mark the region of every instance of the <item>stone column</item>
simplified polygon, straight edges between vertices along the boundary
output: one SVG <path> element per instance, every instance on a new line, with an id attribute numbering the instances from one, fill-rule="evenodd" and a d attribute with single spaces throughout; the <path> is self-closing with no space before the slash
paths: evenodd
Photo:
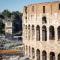
<path id="1" fill-rule="evenodd" d="M 55 60 L 58 60 L 58 55 L 59 54 L 55 53 Z"/>
<path id="2" fill-rule="evenodd" d="M 35 51 L 35 56 L 34 60 L 36 60 L 36 49 L 34 47 Z"/>
<path id="3" fill-rule="evenodd" d="M 55 40 L 57 44 L 58 38 L 57 27 L 55 29 Z"/>
<path id="4" fill-rule="evenodd" d="M 40 60 L 42 60 L 42 51 L 40 49 Z"/>
<path id="5" fill-rule="evenodd" d="M 29 55 L 29 47 L 28 45 L 27 49 L 28 57 Z"/>
<path id="6" fill-rule="evenodd" d="M 27 55 L 26 48 L 26 44 L 25 47 L 25 55 Z"/>
<path id="7" fill-rule="evenodd" d="M 30 59 L 32 60 L 32 47 L 30 47 L 30 56 L 31 54 Z"/>
<path id="8" fill-rule="evenodd" d="M 47 40 L 49 43 L 49 26 L 47 26 Z"/>
<path id="9" fill-rule="evenodd" d="M 32 37 L 31 38 L 32 32 L 32 26 L 30 24 L 30 41 Z"/>
<path id="10" fill-rule="evenodd" d="M 50 60 L 50 56 L 48 51 L 47 54 L 47 60 Z"/>
<path id="11" fill-rule="evenodd" d="M 35 39 L 32 40 L 36 40 L 36 26 L 34 24 L 34 34 L 33 38 Z"/>
<path id="12" fill-rule="evenodd" d="M 42 43 L 42 26 L 40 26 L 40 40 Z"/>

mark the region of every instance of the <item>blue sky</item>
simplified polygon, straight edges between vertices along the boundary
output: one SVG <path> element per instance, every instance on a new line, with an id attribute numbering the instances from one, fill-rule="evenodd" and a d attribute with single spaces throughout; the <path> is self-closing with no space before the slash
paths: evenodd
<path id="1" fill-rule="evenodd" d="M 50 0 L 0 0 L 0 12 L 4 10 L 4 9 L 8 9 L 10 11 L 22 11 L 23 7 L 26 5 L 28 5 L 34 3 L 47 2 L 52 1 Z"/>

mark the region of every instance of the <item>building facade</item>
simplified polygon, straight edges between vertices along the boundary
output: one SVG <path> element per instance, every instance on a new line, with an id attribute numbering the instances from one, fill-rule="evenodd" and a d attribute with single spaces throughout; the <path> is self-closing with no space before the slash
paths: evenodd
<path id="1" fill-rule="evenodd" d="M 12 22 L 10 21 L 6 21 L 5 24 L 5 33 L 13 34 L 12 33 Z"/>
<path id="2" fill-rule="evenodd" d="M 60 2 L 58 1 L 56 2 L 52 2 L 42 3 L 32 4 L 24 7 L 23 16 L 23 40 L 25 52 L 25 55 L 29 56 L 31 60 L 60 60 Z"/>
<path id="3" fill-rule="evenodd" d="M 11 19 L 8 19 L 8 17 L 5 21 L 5 36 L 8 37 L 12 36 L 12 26 L 13 28 L 12 23 Z"/>

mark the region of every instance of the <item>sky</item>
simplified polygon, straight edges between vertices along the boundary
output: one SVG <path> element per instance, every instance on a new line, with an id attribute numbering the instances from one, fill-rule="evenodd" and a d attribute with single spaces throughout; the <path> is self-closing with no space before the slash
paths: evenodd
<path id="1" fill-rule="evenodd" d="M 0 0 L 0 12 L 4 10 L 4 9 L 8 9 L 10 11 L 18 11 L 22 12 L 24 6 L 35 3 L 47 2 L 51 2 L 53 0 Z"/>

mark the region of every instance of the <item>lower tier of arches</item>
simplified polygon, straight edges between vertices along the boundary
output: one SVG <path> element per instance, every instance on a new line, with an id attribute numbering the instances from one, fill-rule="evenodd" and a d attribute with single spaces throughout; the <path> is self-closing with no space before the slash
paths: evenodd
<path id="1" fill-rule="evenodd" d="M 25 49 L 25 55 L 30 56 L 28 57 L 32 60 L 60 60 L 60 53 L 57 53 L 52 51 L 48 52 L 45 50 L 41 51 L 40 49 L 35 49 L 34 47 L 26 46 Z"/>

